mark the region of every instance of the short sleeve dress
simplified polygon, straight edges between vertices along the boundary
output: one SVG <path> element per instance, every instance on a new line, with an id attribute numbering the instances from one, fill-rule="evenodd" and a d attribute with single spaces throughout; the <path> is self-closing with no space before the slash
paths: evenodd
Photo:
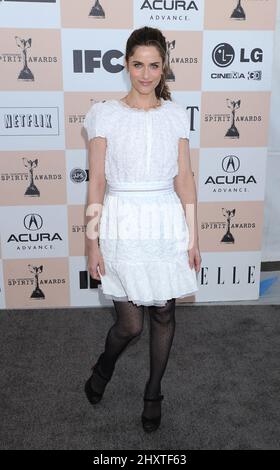
<path id="1" fill-rule="evenodd" d="M 168 299 L 185 297 L 198 291 L 197 274 L 194 268 L 190 268 L 188 258 L 189 231 L 181 201 L 175 191 L 173 178 L 178 174 L 178 150 L 179 138 L 189 138 L 190 128 L 187 112 L 182 105 L 173 101 L 161 99 L 161 106 L 147 110 L 131 107 L 119 100 L 111 99 L 94 103 L 86 115 L 84 125 L 87 131 L 89 140 L 97 136 L 105 137 L 107 141 L 105 164 L 106 187 L 99 227 L 99 244 L 105 267 L 105 275 L 100 274 L 101 283 L 99 287 L 106 299 L 130 301 L 137 305 L 154 306 L 164 306 Z"/>

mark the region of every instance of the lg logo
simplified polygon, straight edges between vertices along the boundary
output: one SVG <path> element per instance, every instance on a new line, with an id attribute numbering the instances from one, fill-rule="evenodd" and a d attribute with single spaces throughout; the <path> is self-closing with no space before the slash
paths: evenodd
<path id="1" fill-rule="evenodd" d="M 214 49 L 212 53 L 212 57 L 213 61 L 217 66 L 222 67 L 226 67 L 230 65 L 233 61 L 235 57 L 235 53 L 234 50 L 231 45 L 230 45 L 226 43 L 222 43 L 217 45 Z"/>
<path id="2" fill-rule="evenodd" d="M 213 49 L 212 54 L 212 59 L 215 65 L 219 67 L 227 67 L 232 64 L 235 58 L 235 50 L 230 44 L 226 43 L 220 43 Z M 246 51 L 245 48 L 241 48 L 239 58 L 241 63 L 247 63 L 251 61 L 255 63 L 263 61 L 263 51 L 259 48 L 255 48 L 251 50 L 251 52 Z"/>

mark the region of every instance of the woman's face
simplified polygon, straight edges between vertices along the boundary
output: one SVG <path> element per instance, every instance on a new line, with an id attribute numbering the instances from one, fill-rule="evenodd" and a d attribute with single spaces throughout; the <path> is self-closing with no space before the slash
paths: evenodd
<path id="1" fill-rule="evenodd" d="M 162 59 L 158 50 L 155 46 L 137 46 L 133 55 L 129 57 L 128 71 L 130 74 L 130 78 L 133 89 L 134 87 L 140 94 L 149 94 L 153 93 L 161 78 L 162 72 L 163 74 Z"/>

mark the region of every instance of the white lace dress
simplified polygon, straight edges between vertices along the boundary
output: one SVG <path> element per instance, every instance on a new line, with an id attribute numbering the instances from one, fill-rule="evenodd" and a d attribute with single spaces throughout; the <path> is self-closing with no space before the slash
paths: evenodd
<path id="1" fill-rule="evenodd" d="M 105 174 L 107 183 L 99 229 L 100 249 L 105 265 L 105 274 L 101 276 L 101 288 L 105 298 L 113 300 L 129 300 L 138 305 L 148 305 L 164 306 L 168 299 L 184 297 L 198 291 L 197 274 L 194 268 L 190 269 L 188 259 L 189 232 L 181 202 L 174 189 L 173 179 L 178 173 L 178 148 L 179 138 L 189 138 L 189 122 L 187 113 L 183 106 L 173 101 L 161 99 L 161 106 L 148 110 L 133 108 L 119 100 L 111 99 L 106 101 L 94 103 L 87 114 L 84 123 L 89 139 L 99 136 L 107 138 L 107 147 L 105 161 Z"/>

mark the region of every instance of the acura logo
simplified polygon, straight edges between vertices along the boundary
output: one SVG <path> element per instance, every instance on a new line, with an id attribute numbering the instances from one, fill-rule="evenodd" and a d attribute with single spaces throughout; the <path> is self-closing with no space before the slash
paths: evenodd
<path id="1" fill-rule="evenodd" d="M 24 221 L 24 225 L 27 230 L 33 231 L 38 230 L 42 227 L 43 223 L 43 221 L 42 217 L 38 214 L 29 214 L 25 216 Z"/>
<path id="2" fill-rule="evenodd" d="M 229 173 L 233 173 L 237 171 L 240 167 L 240 161 L 238 157 L 234 155 L 229 155 L 225 157 L 224 157 L 222 161 L 222 167 L 225 172 Z"/>

